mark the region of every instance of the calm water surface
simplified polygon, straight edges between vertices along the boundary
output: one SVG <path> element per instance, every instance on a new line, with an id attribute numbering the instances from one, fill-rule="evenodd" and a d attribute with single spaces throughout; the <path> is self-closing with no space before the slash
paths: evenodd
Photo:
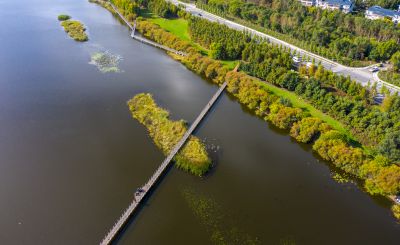
<path id="1" fill-rule="evenodd" d="M 105 10 L 84 0 L 0 0 L 0 239 L 2 244 L 95 244 L 99 242 L 132 198 L 136 188 L 143 184 L 162 161 L 163 156 L 148 137 L 144 128 L 132 119 L 126 105 L 128 99 L 140 92 L 151 92 L 159 104 L 170 110 L 173 118 L 192 121 L 217 88 L 194 74 L 159 50 L 131 40 L 127 29 Z M 391 215 L 386 201 L 374 199 L 362 192 L 353 184 L 340 184 L 332 180 L 332 171 L 327 164 L 318 160 L 309 149 L 294 142 L 288 136 L 248 113 L 236 102 L 224 95 L 196 133 L 210 146 L 218 146 L 219 150 L 212 154 L 217 165 L 206 178 L 196 178 L 173 167 L 119 241 L 120 244 L 210 244 L 217 231 L 225 241 L 242 245 L 246 239 L 264 244 L 372 244 L 399 244 L 400 228 Z M 59 13 L 67 13 L 86 24 L 90 40 L 86 43 L 78 43 L 68 38 L 56 19 Z M 124 57 L 119 67 L 125 72 L 103 74 L 94 66 L 88 64 L 91 54 L 102 49 Z M 203 209 L 197 208 L 199 203 L 204 204 Z"/>

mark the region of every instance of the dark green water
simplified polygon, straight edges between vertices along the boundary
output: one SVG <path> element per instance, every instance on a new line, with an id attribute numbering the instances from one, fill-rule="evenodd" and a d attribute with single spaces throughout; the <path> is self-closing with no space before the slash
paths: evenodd
<path id="1" fill-rule="evenodd" d="M 97 244 L 127 206 L 136 188 L 143 184 L 162 161 L 163 156 L 148 137 L 144 128 L 132 119 L 125 102 L 139 92 L 151 92 L 159 104 L 171 111 L 173 117 L 191 122 L 197 115 L 217 88 L 194 74 L 159 50 L 130 40 L 129 31 L 105 10 L 84 0 L 0 0 L 0 238 L 1 244 Z M 286 134 L 269 127 L 266 123 L 244 111 L 238 103 L 224 95 L 196 133 L 211 146 L 218 146 L 219 150 L 213 154 L 216 166 L 206 178 L 196 178 L 173 167 L 120 239 L 120 244 L 212 244 L 212 238 L 226 241 L 230 244 L 243 244 L 247 241 L 256 241 L 260 244 L 368 244 L 399 244 L 400 227 L 392 217 L 386 201 L 372 198 L 358 189 L 354 184 L 340 184 L 332 180 L 329 165 L 318 160 L 309 149 L 294 142 Z M 82 44 L 69 39 L 56 20 L 59 13 L 68 13 L 88 26 L 90 41 Z M 88 64 L 91 54 L 103 50 L 123 56 L 120 66 L 122 73 L 100 73 L 95 66 Z"/>

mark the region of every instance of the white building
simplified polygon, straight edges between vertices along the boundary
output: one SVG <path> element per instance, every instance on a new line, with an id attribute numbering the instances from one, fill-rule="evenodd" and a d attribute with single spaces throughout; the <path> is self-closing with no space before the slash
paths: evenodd
<path id="1" fill-rule="evenodd" d="M 367 18 L 373 20 L 379 19 L 383 19 L 386 17 L 392 20 L 393 22 L 398 23 L 400 22 L 400 12 L 398 11 L 387 9 L 383 8 L 379 6 L 372 6 L 366 11 L 365 16 Z"/>
<path id="2" fill-rule="evenodd" d="M 353 11 L 354 5 L 352 1 L 353 0 L 297 0 L 300 2 L 305 6 L 315 6 L 319 7 L 323 9 L 334 10 L 339 10 L 345 13 L 349 13 Z"/>
<path id="3" fill-rule="evenodd" d="M 317 6 L 318 6 L 324 9 L 335 10 L 339 10 L 345 13 L 349 13 L 353 11 L 354 5 L 352 1 L 350 0 L 317 0 Z"/>
<path id="4" fill-rule="evenodd" d="M 316 4 L 316 0 L 297 0 L 303 4 L 305 6 L 315 6 Z"/>

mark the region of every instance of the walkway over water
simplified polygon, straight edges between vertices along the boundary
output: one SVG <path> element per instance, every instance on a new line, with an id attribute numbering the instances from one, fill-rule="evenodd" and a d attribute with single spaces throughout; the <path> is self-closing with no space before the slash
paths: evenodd
<path id="1" fill-rule="evenodd" d="M 155 47 L 168 51 L 181 56 L 187 56 L 187 54 L 181 51 L 176 50 L 160 44 L 147 39 L 143 37 L 137 36 L 135 34 L 136 26 L 136 22 L 135 20 L 135 24 L 133 27 L 130 23 L 120 12 L 117 7 L 115 7 L 111 2 L 110 4 L 114 10 L 119 16 L 128 26 L 131 30 L 132 31 L 131 36 L 132 38 L 137 40 L 143 43 L 148 44 Z"/>
<path id="2" fill-rule="evenodd" d="M 132 32 L 131 36 L 132 38 L 137 40 L 143 43 L 148 44 L 153 46 L 167 51 L 170 52 L 174 53 L 181 56 L 187 56 L 187 54 L 183 52 L 175 50 L 166 46 L 158 44 L 159 43 L 154 42 L 142 37 L 136 35 Z"/>
<path id="3" fill-rule="evenodd" d="M 174 157 L 185 144 L 188 139 L 193 132 L 215 103 L 219 97 L 226 87 L 227 83 L 225 82 L 212 97 L 207 104 L 200 113 L 196 119 L 191 125 L 182 138 L 172 150 L 167 157 L 141 189 L 140 187 L 136 193 L 135 192 L 135 197 L 128 207 L 124 212 L 105 237 L 100 244 L 103 245 L 109 244 L 113 241 L 135 211 L 152 188 L 160 178 L 171 163 Z"/>

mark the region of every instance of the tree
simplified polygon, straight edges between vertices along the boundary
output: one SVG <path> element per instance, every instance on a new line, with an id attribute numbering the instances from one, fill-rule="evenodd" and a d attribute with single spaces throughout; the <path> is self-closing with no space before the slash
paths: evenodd
<path id="1" fill-rule="evenodd" d="M 392 55 L 391 60 L 392 66 L 393 64 L 393 69 L 398 72 L 400 72 L 400 51 L 397 51 L 396 53 Z"/>
<path id="2" fill-rule="evenodd" d="M 393 103 L 394 97 L 389 94 L 385 96 L 381 105 L 381 108 L 383 112 L 388 112 L 390 109 Z"/>
<path id="3" fill-rule="evenodd" d="M 218 42 L 216 44 L 215 42 L 210 45 L 210 53 L 211 57 L 215 59 L 219 59 L 221 60 L 225 59 L 226 53 L 224 48 L 222 44 Z"/>
<path id="4" fill-rule="evenodd" d="M 331 129 L 330 126 L 323 122 L 321 119 L 312 117 L 307 117 L 298 122 L 296 122 L 293 126 L 290 131 L 290 135 L 296 139 L 297 141 L 305 143 L 309 143 L 318 138 L 320 134 L 328 131 Z"/>
<path id="5" fill-rule="evenodd" d="M 270 113 L 268 116 L 268 120 L 269 120 L 276 126 L 282 129 L 287 129 L 291 128 L 294 123 L 300 120 L 304 117 L 304 115 L 303 111 L 299 108 L 297 108 L 287 107 L 279 103 L 276 103 L 270 106 Z"/>
<path id="6" fill-rule="evenodd" d="M 400 161 L 400 130 L 396 131 L 387 133 L 386 136 L 380 144 L 378 149 L 380 153 L 386 156 L 393 161 Z"/>

